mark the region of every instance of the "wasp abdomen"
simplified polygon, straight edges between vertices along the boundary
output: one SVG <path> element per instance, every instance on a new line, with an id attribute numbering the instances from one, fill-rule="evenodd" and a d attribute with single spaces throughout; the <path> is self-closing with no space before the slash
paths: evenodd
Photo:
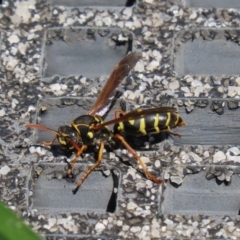
<path id="1" fill-rule="evenodd" d="M 143 117 L 137 119 L 116 123 L 114 126 L 114 133 L 122 133 L 124 132 L 128 134 L 139 135 L 144 135 L 152 133 L 158 133 L 162 131 L 170 130 L 177 127 L 186 125 L 184 121 L 182 119 L 177 113 L 173 112 L 166 112 L 164 113 L 154 114 Z"/>

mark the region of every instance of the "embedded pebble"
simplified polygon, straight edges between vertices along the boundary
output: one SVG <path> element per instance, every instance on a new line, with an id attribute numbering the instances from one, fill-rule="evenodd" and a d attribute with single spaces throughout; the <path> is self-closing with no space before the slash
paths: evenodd
<path id="1" fill-rule="evenodd" d="M 18 45 L 18 49 L 20 53 L 24 55 L 25 53 L 26 55 L 26 49 L 27 51 L 28 44 L 20 43 Z"/>
<path id="2" fill-rule="evenodd" d="M 0 109 L 0 117 L 2 117 L 6 114 L 5 109 Z"/>
<path id="3" fill-rule="evenodd" d="M 210 223 L 210 219 L 202 219 L 202 221 L 204 225 L 208 225 Z"/>
<path id="4" fill-rule="evenodd" d="M 29 146 L 29 151 L 32 155 L 33 154 L 37 152 L 37 147 L 32 146 L 30 148 Z"/>
<path id="5" fill-rule="evenodd" d="M 57 223 L 57 219 L 55 218 L 49 218 L 48 221 L 48 225 L 46 224 L 45 223 L 44 228 L 49 229 L 50 229 Z"/>
<path id="6" fill-rule="evenodd" d="M 231 153 L 230 155 L 228 151 L 226 154 L 226 156 L 228 161 L 240 162 L 240 156 L 232 156 Z"/>
<path id="7" fill-rule="evenodd" d="M 131 226 L 125 225 L 124 224 L 122 228 L 124 232 L 125 231 L 128 231 L 130 227 Z"/>
<path id="8" fill-rule="evenodd" d="M 195 11 L 193 11 L 191 15 L 190 14 L 189 19 L 196 19 L 197 17 L 197 12 Z"/>
<path id="9" fill-rule="evenodd" d="M 45 148 L 41 147 L 37 147 L 36 149 L 36 153 L 37 153 L 41 156 L 42 156 L 46 155 L 47 151 Z"/>
<path id="10" fill-rule="evenodd" d="M 235 147 L 231 147 L 233 148 L 229 148 L 227 152 L 231 152 L 232 153 L 236 156 L 240 154 L 240 152 L 239 148 Z"/>
<path id="11" fill-rule="evenodd" d="M 30 112 L 35 112 L 36 111 L 36 107 L 35 107 L 31 105 L 29 106 L 27 111 Z"/>
<path id="12" fill-rule="evenodd" d="M 238 107 L 239 103 L 238 101 L 230 101 L 230 100 L 226 103 L 228 104 L 228 108 L 231 110 L 239 108 L 239 105 Z"/>
<path id="13" fill-rule="evenodd" d="M 142 1 L 150 4 L 151 4 L 155 1 L 153 0 L 144 0 Z"/>
<path id="14" fill-rule="evenodd" d="M 150 157 L 141 156 L 142 161 L 146 164 L 151 162 L 149 158 Z"/>
<path id="15" fill-rule="evenodd" d="M 202 160 L 201 156 L 200 158 L 199 155 L 196 154 L 192 152 L 189 152 L 188 154 L 191 159 L 192 157 L 192 161 L 193 160 L 196 162 L 201 162 Z"/>
<path id="16" fill-rule="evenodd" d="M 123 18 L 127 20 L 128 19 L 132 16 L 132 8 L 125 8 L 123 12 Z"/>
<path id="17" fill-rule="evenodd" d="M 95 230 L 99 233 L 101 233 L 106 227 L 103 223 L 99 222 L 95 225 Z"/>
<path id="18" fill-rule="evenodd" d="M 232 181 L 231 180 L 232 174 L 233 176 L 233 171 L 228 171 L 225 175 L 225 180 L 228 182 Z"/>
<path id="19" fill-rule="evenodd" d="M 122 226 L 123 225 L 123 221 L 122 220 L 118 220 L 117 222 L 117 226 Z"/>
<path id="20" fill-rule="evenodd" d="M 168 225 L 173 225 L 173 221 L 169 219 L 167 219 L 163 222 Z"/>
<path id="21" fill-rule="evenodd" d="M 166 179 L 166 180 L 170 178 L 170 173 L 166 171 L 164 173 L 164 179 Z"/>
<path id="22" fill-rule="evenodd" d="M 112 172 L 108 169 L 104 171 L 103 170 L 104 175 L 109 176 L 111 173 Z"/>
<path id="23" fill-rule="evenodd" d="M 132 210 L 136 209 L 138 206 L 137 204 L 132 201 L 127 204 L 127 209 Z"/>
<path id="24" fill-rule="evenodd" d="M 148 65 L 146 68 L 148 71 L 152 71 L 158 67 L 159 66 L 159 62 L 155 60 L 152 60 Z"/>
<path id="25" fill-rule="evenodd" d="M 171 90 L 175 90 L 179 88 L 180 86 L 179 81 L 173 81 L 175 82 L 171 82 L 169 83 L 169 87 Z"/>
<path id="26" fill-rule="evenodd" d="M 156 160 L 154 165 L 155 165 L 156 168 L 158 168 L 162 165 L 161 164 L 160 160 Z"/>
<path id="27" fill-rule="evenodd" d="M 11 44 L 18 43 L 20 41 L 19 37 L 15 34 L 11 35 L 8 39 L 8 40 L 10 43 Z"/>
<path id="28" fill-rule="evenodd" d="M 30 20 L 31 16 L 31 14 L 29 10 L 30 10 L 29 7 L 29 2 L 25 1 L 18 1 L 20 2 L 16 2 L 16 14 L 19 18 L 20 16 L 20 22 L 26 23 Z M 36 4 L 35 3 L 35 1 L 32 1 L 32 5 Z"/>
<path id="29" fill-rule="evenodd" d="M 142 227 L 136 226 L 134 226 L 130 228 L 130 231 L 134 233 L 140 232 L 141 228 Z"/>
<path id="30" fill-rule="evenodd" d="M 6 165 L 0 168 L 0 175 L 6 175 L 10 172 L 10 168 Z"/>
<path id="31" fill-rule="evenodd" d="M 203 156 L 205 157 L 203 158 L 208 158 L 210 156 L 209 151 L 204 151 Z"/>
<path id="32" fill-rule="evenodd" d="M 138 72 L 144 72 L 145 68 L 144 70 L 144 65 L 142 61 L 138 61 L 134 68 L 135 71 Z"/>
<path id="33" fill-rule="evenodd" d="M 13 71 L 15 67 L 16 67 L 19 62 L 18 60 L 12 57 L 9 57 L 7 60 L 7 62 L 5 66 L 7 70 L 12 71 Z"/>
<path id="34" fill-rule="evenodd" d="M 177 183 L 175 184 L 179 185 L 183 183 L 183 178 L 182 178 L 178 176 L 171 176 L 170 179 L 172 183 Z"/>
<path id="35" fill-rule="evenodd" d="M 225 152 L 220 151 L 216 152 L 213 156 L 213 162 L 216 163 L 226 160 L 226 155 L 223 153 Z"/>
<path id="36" fill-rule="evenodd" d="M 235 79 L 235 81 L 239 87 L 240 85 L 240 77 L 239 77 Z"/>
<path id="37" fill-rule="evenodd" d="M 240 95 L 240 87 L 233 86 L 229 86 L 228 89 L 228 97 L 235 97 L 236 95 Z"/>
<path id="38" fill-rule="evenodd" d="M 216 178 L 219 179 L 217 180 L 224 181 L 226 176 L 225 175 L 223 172 L 221 175 Z"/>

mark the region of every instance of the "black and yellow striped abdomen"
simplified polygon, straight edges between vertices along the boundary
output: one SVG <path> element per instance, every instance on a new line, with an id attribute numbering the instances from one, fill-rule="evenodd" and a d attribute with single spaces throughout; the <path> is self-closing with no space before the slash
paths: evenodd
<path id="1" fill-rule="evenodd" d="M 154 133 L 158 133 L 162 131 L 169 131 L 172 129 L 177 127 L 186 125 L 184 121 L 182 119 L 177 113 L 173 112 L 163 112 L 165 113 L 148 114 L 150 115 L 143 116 L 140 118 L 117 123 L 114 126 L 114 133 L 122 133 L 124 132 L 128 134 L 140 136 L 140 135 L 144 135 Z"/>

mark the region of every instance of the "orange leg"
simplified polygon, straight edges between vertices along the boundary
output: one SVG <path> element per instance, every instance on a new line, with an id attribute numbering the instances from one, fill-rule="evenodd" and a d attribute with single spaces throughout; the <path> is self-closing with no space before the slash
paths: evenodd
<path id="1" fill-rule="evenodd" d="M 125 147 L 133 156 L 138 161 L 142 167 L 143 170 L 145 174 L 149 179 L 155 183 L 159 183 L 160 184 L 164 183 L 164 180 L 160 179 L 157 178 L 150 173 L 147 169 L 145 165 L 142 161 L 140 157 L 138 155 L 135 150 L 131 148 L 131 147 L 125 140 L 121 135 L 117 134 L 115 134 L 115 138 L 116 138 L 122 142 L 122 143 Z"/>
<path id="2" fill-rule="evenodd" d="M 176 136 L 180 138 L 182 137 L 182 135 L 177 133 L 174 133 L 170 131 L 167 130 L 163 132 L 166 132 L 171 135 Z"/>
<path id="3" fill-rule="evenodd" d="M 83 145 L 83 146 L 79 148 L 78 146 L 77 151 L 77 152 L 73 160 L 72 159 L 69 165 L 69 167 L 66 174 L 69 175 L 73 174 L 72 173 L 72 170 L 76 162 L 81 154 L 87 149 L 87 145 Z M 75 147 L 76 149 L 76 146 Z"/>
<path id="4" fill-rule="evenodd" d="M 88 169 L 85 172 L 81 177 L 76 183 L 76 187 L 73 191 L 73 193 L 77 193 L 76 192 L 81 185 L 91 172 L 98 166 L 99 166 L 102 161 L 102 158 L 104 146 L 104 142 L 100 142 L 98 154 L 98 158 L 96 163 Z"/>
<path id="5" fill-rule="evenodd" d="M 47 147 L 49 147 L 53 144 L 56 139 L 58 135 L 56 135 L 52 140 L 48 142 L 42 141 L 41 144 Z"/>
<path id="6" fill-rule="evenodd" d="M 121 114 L 124 115 L 126 114 L 123 110 L 119 109 L 117 110 L 115 110 L 115 119 L 119 118 Z"/>

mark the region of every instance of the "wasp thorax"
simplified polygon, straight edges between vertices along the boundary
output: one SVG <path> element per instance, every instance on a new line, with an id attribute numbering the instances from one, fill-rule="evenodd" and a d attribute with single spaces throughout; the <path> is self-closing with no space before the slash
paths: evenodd
<path id="1" fill-rule="evenodd" d="M 81 139 L 78 133 L 72 127 L 65 125 L 60 127 L 59 126 L 58 133 L 58 140 L 60 144 L 63 149 L 70 150 L 74 149 L 74 147 L 71 141 L 70 140 L 74 141 L 77 145 L 81 144 Z"/>

